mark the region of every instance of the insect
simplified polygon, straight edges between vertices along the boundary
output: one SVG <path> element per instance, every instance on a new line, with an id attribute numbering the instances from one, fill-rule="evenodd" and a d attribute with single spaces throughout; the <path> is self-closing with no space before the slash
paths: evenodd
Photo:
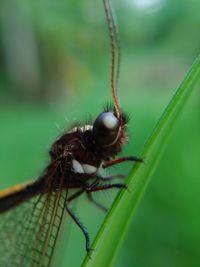
<path id="1" fill-rule="evenodd" d="M 81 230 L 85 238 L 86 244 L 86 251 L 90 252 L 90 244 L 89 235 L 86 229 L 70 208 L 70 203 L 85 192 L 90 201 L 103 210 L 107 209 L 94 199 L 92 193 L 104 190 L 126 188 L 125 183 L 114 183 L 111 181 L 121 175 L 115 175 L 107 177 L 102 177 L 99 171 L 100 167 L 107 168 L 125 161 L 133 161 L 142 162 L 142 160 L 134 156 L 116 158 L 116 156 L 122 149 L 128 138 L 126 129 L 128 120 L 126 116 L 121 109 L 118 96 L 118 83 L 120 71 L 120 46 L 118 29 L 110 4 L 109 0 L 103 0 L 103 3 L 107 21 L 110 39 L 111 53 L 110 86 L 113 103 L 113 107 L 108 107 L 102 112 L 97 117 L 91 125 L 78 125 L 67 131 L 53 143 L 49 152 L 50 162 L 38 179 L 27 183 L 23 185 L 18 185 L 0 192 L 0 213 L 5 213 L 6 219 L 0 225 L 0 239 L 1 243 L 0 250 L 0 266 L 36 266 L 48 266 L 52 263 L 52 258 L 64 213 L 68 214 Z"/>

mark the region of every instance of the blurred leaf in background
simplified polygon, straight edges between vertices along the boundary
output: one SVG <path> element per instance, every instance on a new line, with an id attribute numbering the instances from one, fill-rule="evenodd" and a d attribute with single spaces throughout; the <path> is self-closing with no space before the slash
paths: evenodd
<path id="1" fill-rule="evenodd" d="M 110 100 L 109 83 L 109 66 L 110 62 L 109 43 L 105 16 L 101 0 L 95 1 L 88 0 L 78 1 L 69 0 L 57 1 L 44 1 L 34 0 L 22 1 L 2 0 L 0 4 L 0 170 L 0 188 L 37 177 L 48 161 L 48 148 L 55 138 L 76 121 L 85 121 L 90 114 L 94 118 L 101 111 L 104 104 Z M 120 96 L 123 107 L 132 117 L 129 126 L 130 142 L 123 153 L 139 155 L 144 143 L 185 73 L 199 52 L 200 42 L 199 28 L 200 22 L 199 10 L 200 4 L 198 0 L 189 1 L 185 0 L 115 0 L 114 4 L 119 24 L 122 49 L 122 66 L 120 85 Z M 200 221 L 199 209 L 200 205 L 199 156 L 200 146 L 199 135 L 200 129 L 199 90 L 191 100 L 175 130 L 161 163 L 147 191 L 123 248 L 119 256 L 117 266 L 200 266 L 200 232 L 199 227 Z M 79 266 L 85 254 L 83 236 L 74 224 L 67 226 L 58 255 L 60 266 L 65 266 L 68 261 L 72 267 Z M 84 197 L 77 201 L 76 212 L 89 230 L 93 238 L 104 216 L 101 212 L 92 207 Z M 94 196 L 108 206 L 113 201 L 114 192 L 109 194 L 99 193 Z M 127 164 L 121 167 L 113 168 L 112 172 L 126 172 L 131 165 Z"/>

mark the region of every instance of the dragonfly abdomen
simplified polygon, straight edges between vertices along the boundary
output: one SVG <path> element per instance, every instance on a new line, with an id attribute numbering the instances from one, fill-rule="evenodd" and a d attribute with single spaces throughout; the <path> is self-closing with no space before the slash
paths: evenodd
<path id="1" fill-rule="evenodd" d="M 8 210 L 29 199 L 35 196 L 43 191 L 44 183 L 42 179 L 38 179 L 38 180 L 31 182 L 14 186 L 8 189 L 2 190 L 0 193 L 0 213 L 1 213 Z"/>

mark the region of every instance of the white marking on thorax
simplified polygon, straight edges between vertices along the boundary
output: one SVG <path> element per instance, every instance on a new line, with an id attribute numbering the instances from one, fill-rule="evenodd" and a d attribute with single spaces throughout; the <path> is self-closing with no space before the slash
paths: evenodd
<path id="1" fill-rule="evenodd" d="M 73 159 L 72 162 L 73 171 L 76 173 L 84 173 L 84 170 L 82 166 L 77 160 Z"/>
<path id="2" fill-rule="evenodd" d="M 80 126 L 79 129 L 83 132 L 90 130 L 94 129 L 93 128 L 93 125 L 83 125 L 85 126 Z"/>
<path id="3" fill-rule="evenodd" d="M 94 166 L 87 164 L 82 164 L 76 160 L 74 158 L 72 161 L 72 166 L 73 170 L 75 173 L 79 173 L 92 174 L 97 172 L 97 168 Z"/>
<path id="4" fill-rule="evenodd" d="M 96 172 L 97 170 L 98 169 L 94 166 L 87 164 L 82 164 L 82 166 L 84 170 L 85 173 L 88 174 L 92 174 Z"/>
<path id="5" fill-rule="evenodd" d="M 67 133 L 73 133 L 77 131 L 78 127 L 76 126 L 74 127 L 73 128 L 68 130 Z"/>
<path id="6" fill-rule="evenodd" d="M 82 132 L 84 132 L 88 130 L 92 130 L 93 129 L 93 125 L 86 125 L 82 126 L 76 126 L 71 129 L 68 130 L 68 133 L 73 133 L 78 131 L 78 130 Z"/>

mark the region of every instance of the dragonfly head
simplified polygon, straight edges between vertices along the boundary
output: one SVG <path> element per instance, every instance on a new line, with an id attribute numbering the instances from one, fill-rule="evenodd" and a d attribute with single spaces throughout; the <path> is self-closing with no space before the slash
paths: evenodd
<path id="1" fill-rule="evenodd" d="M 93 125 L 93 135 L 95 140 L 100 146 L 105 147 L 109 147 L 114 145 L 119 142 L 123 143 L 126 130 L 125 131 L 127 121 L 127 117 L 122 114 L 119 118 L 115 113 L 114 111 L 105 111 L 98 115 Z"/>

